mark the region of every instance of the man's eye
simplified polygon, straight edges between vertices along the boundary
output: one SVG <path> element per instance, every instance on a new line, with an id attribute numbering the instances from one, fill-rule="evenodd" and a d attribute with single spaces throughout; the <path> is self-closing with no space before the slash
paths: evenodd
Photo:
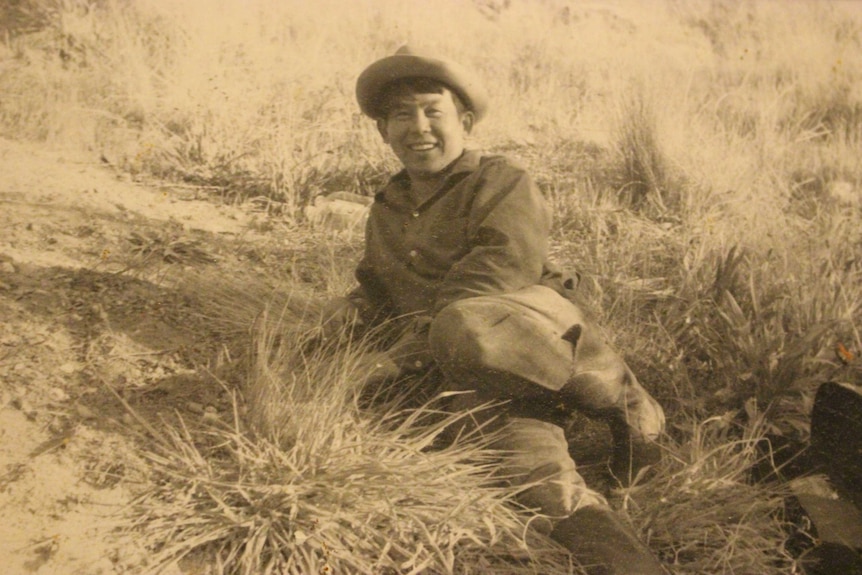
<path id="1" fill-rule="evenodd" d="M 409 112 L 405 111 L 396 111 L 391 116 L 393 119 L 402 121 L 410 119 L 411 115 Z"/>
<path id="2" fill-rule="evenodd" d="M 431 109 L 426 111 L 426 116 L 430 118 L 440 118 L 442 115 L 442 111 L 434 109 Z"/>

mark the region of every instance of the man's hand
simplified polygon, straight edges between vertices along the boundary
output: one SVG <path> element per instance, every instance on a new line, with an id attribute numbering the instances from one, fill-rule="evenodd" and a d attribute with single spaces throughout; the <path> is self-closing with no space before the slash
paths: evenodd
<path id="1" fill-rule="evenodd" d="M 401 336 L 388 352 L 403 373 L 417 372 L 427 370 L 434 361 L 428 341 L 428 333 L 432 318 L 427 316 L 418 316 L 410 320 Z"/>

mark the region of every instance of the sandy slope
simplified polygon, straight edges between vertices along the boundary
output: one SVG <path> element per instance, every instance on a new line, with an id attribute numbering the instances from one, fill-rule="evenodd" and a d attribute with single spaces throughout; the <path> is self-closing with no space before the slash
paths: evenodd
<path id="1" fill-rule="evenodd" d="M 172 288 L 163 271 L 203 269 L 219 258 L 219 240 L 247 238 L 250 216 L 239 209 L 195 198 L 194 189 L 146 187 L 120 178 L 95 158 L 84 158 L 0 139 L 0 515 L 0 572 L 11 575 L 30 573 L 87 574 L 134 572 L 146 557 L 131 539 L 114 533 L 115 521 L 145 477 L 134 451 L 134 423 L 106 386 L 110 386 L 131 402 L 157 409 L 178 407 L 192 417 L 207 403 L 218 408 L 218 396 L 184 384 L 196 366 L 210 361 L 217 346 L 194 312 L 194 296 Z"/>

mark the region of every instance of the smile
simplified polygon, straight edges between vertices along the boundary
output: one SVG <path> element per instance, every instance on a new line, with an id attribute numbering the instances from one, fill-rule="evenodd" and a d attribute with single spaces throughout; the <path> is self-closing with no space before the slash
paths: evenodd
<path id="1" fill-rule="evenodd" d="M 412 151 L 422 152 L 425 151 L 430 151 L 436 147 L 436 143 L 418 143 L 416 144 L 409 144 L 407 147 Z"/>

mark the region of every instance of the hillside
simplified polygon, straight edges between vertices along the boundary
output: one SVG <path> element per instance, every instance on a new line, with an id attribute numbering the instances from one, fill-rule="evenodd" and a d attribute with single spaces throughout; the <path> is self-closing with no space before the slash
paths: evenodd
<path id="1" fill-rule="evenodd" d="M 752 467 L 772 464 L 766 440 L 805 444 L 814 392 L 825 380 L 860 385 L 862 280 L 862 11 L 856 2 L 829 2 L 477 0 L 418 3 L 383 0 L 297 2 L 188 0 L 19 0 L 0 7 L 0 465 L 0 554 L 8 573 L 133 573 L 166 568 L 169 573 L 347 572 L 578 573 L 547 541 L 533 533 L 474 462 L 485 452 L 470 443 L 438 452 L 429 448 L 440 428 L 433 407 L 405 413 L 391 403 L 371 411 L 353 401 L 372 358 L 361 342 L 311 354 L 318 304 L 350 288 L 362 234 L 331 230 L 309 215 L 333 191 L 369 196 L 398 166 L 354 101 L 353 82 L 363 66 L 407 41 L 465 61 L 492 87 L 492 111 L 469 145 L 513 157 L 525 165 L 554 206 L 553 260 L 584 275 L 580 293 L 669 418 L 665 461 L 655 475 L 630 489 L 615 489 L 601 479 L 606 431 L 579 417 L 571 421 L 572 451 L 673 573 L 797 573 L 800 531 L 785 503 L 786 485 L 752 481 Z"/>

